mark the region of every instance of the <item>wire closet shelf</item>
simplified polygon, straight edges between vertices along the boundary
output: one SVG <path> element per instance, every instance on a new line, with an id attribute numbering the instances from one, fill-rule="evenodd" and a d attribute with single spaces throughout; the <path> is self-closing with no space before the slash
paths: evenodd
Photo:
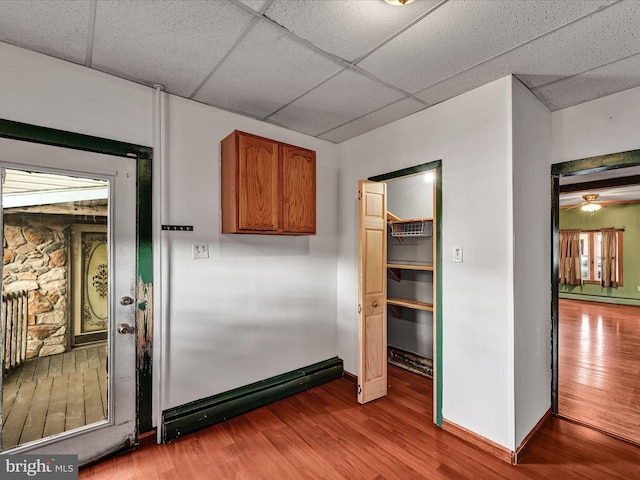
<path id="1" fill-rule="evenodd" d="M 433 221 L 424 219 L 425 220 L 415 220 L 395 222 L 393 221 L 389 222 L 390 230 L 390 234 L 394 237 L 398 238 L 419 237 L 429 237 L 433 235 Z"/>

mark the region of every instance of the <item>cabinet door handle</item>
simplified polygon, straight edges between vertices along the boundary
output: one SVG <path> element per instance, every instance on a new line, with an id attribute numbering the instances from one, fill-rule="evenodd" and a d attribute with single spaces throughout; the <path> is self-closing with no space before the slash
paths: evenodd
<path id="1" fill-rule="evenodd" d="M 378 302 L 376 301 L 373 302 L 373 307 L 376 308 L 379 306 Z"/>

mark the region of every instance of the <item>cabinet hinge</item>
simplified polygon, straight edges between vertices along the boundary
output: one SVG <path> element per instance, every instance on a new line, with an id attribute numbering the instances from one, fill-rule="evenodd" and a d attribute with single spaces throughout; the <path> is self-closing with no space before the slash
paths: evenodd
<path id="1" fill-rule="evenodd" d="M 361 313 L 362 312 L 362 308 L 360 303 L 358 306 L 358 313 Z"/>
<path id="2" fill-rule="evenodd" d="M 362 198 L 362 192 L 360 191 L 358 191 L 358 200 L 361 200 Z"/>

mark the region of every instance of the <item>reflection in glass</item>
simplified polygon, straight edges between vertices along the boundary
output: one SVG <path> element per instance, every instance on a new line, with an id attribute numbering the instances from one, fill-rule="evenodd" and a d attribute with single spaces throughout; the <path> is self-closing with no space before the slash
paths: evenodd
<path id="1" fill-rule="evenodd" d="M 4 231 L 3 236 L 2 372 L 3 378 L 2 419 L 2 451 L 107 419 L 107 355 L 109 315 L 109 293 L 107 233 L 108 227 L 108 181 L 7 169 L 3 173 L 2 207 Z"/>

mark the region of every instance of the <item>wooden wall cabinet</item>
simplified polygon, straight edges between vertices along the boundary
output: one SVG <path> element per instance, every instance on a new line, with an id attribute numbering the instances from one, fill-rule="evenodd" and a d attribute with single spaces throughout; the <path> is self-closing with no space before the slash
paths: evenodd
<path id="1" fill-rule="evenodd" d="M 239 131 L 234 131 L 221 142 L 221 151 L 222 233 L 270 234 L 285 235 L 314 235 L 316 231 L 316 164 L 315 151 L 302 148 Z"/>

